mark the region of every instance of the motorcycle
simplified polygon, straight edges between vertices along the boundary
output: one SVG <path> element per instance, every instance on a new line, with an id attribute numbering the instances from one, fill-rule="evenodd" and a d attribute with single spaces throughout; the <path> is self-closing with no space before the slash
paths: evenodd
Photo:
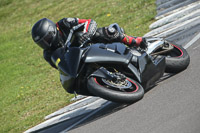
<path id="1" fill-rule="evenodd" d="M 130 48 L 121 43 L 114 43 L 108 44 L 98 43 L 90 45 L 86 42 L 79 46 L 71 45 L 77 42 L 75 34 L 78 29 L 84 25 L 80 24 L 71 29 L 65 44 L 63 47 L 57 49 L 53 54 L 51 58 L 54 63 L 57 67 L 60 73 L 60 80 L 64 89 L 69 93 L 73 93 L 83 95 L 92 96 L 96 96 L 112 101 L 122 103 L 132 103 L 142 99 L 146 90 L 155 85 L 156 82 L 162 77 L 164 73 L 176 73 L 180 72 L 184 70 L 189 66 L 190 58 L 186 50 L 181 46 L 176 44 L 172 44 L 165 40 L 161 38 L 146 38 L 147 47 L 146 49 L 136 48 Z M 117 24 L 113 24 L 109 26 L 116 28 L 120 32 L 124 32 Z"/>

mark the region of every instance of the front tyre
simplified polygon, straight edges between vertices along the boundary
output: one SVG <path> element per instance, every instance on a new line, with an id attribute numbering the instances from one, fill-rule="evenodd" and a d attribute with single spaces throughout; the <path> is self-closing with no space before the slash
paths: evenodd
<path id="1" fill-rule="evenodd" d="M 87 86 L 89 91 L 93 94 L 97 96 L 101 97 L 107 100 L 122 103 L 132 103 L 137 101 L 143 98 L 144 94 L 144 90 L 142 86 L 139 83 L 132 79 L 128 78 L 126 78 L 123 80 L 115 82 L 103 78 L 97 77 L 90 77 L 88 80 Z"/>
<path id="2" fill-rule="evenodd" d="M 174 49 L 171 51 L 167 53 L 166 58 L 166 67 L 165 72 L 170 73 L 177 73 L 182 71 L 186 69 L 188 66 L 190 62 L 190 58 L 186 50 L 180 45 L 174 44 L 170 44 L 174 46 Z"/>

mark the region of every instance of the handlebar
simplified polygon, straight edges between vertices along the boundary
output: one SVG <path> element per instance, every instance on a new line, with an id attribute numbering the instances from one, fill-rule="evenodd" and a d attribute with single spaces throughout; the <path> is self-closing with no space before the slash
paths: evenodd
<path id="1" fill-rule="evenodd" d="M 79 29 L 79 28 L 85 24 L 86 23 L 81 23 L 83 24 L 78 24 L 78 25 L 73 27 L 73 28 L 70 29 L 70 32 L 64 45 L 64 47 L 65 49 L 69 47 L 71 45 L 70 41 L 75 30 Z"/>

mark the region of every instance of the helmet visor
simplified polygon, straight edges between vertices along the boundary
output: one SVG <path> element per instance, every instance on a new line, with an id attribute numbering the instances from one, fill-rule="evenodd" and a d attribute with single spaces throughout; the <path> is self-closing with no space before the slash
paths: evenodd
<path id="1" fill-rule="evenodd" d="M 40 45 L 40 47 L 44 48 L 42 49 L 47 49 L 51 47 L 52 43 L 52 42 L 54 39 L 56 35 L 56 31 L 50 26 L 46 35 L 41 39 L 37 42 L 36 43 Z"/>

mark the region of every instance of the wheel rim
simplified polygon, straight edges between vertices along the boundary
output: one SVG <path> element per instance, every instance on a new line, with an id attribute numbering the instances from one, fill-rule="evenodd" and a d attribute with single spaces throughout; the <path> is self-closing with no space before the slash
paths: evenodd
<path id="1" fill-rule="evenodd" d="M 116 88 L 127 89 L 131 87 L 133 85 L 127 80 L 126 80 L 119 82 L 113 82 L 112 80 L 102 79 L 103 83 L 104 83 L 109 86 Z"/>
<path id="2" fill-rule="evenodd" d="M 124 83 L 120 83 L 118 84 L 103 78 L 97 78 L 95 77 L 94 79 L 97 84 L 101 86 L 103 86 L 108 89 L 110 89 L 116 91 L 131 93 L 132 93 L 136 92 L 139 88 L 137 84 L 131 80 L 127 78 L 122 82 Z"/>

